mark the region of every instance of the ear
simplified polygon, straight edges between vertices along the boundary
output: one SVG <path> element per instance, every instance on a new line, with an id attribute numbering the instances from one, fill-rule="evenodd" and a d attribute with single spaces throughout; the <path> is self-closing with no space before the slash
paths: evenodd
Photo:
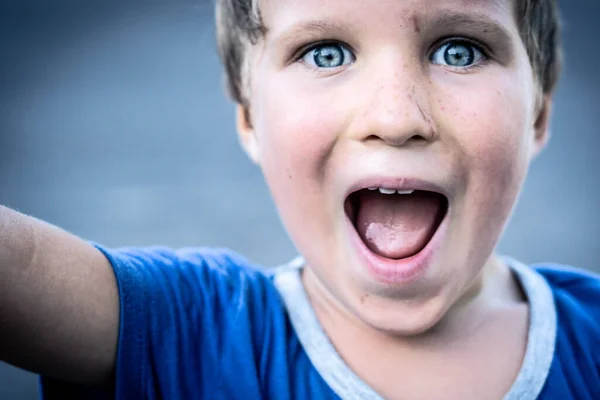
<path id="1" fill-rule="evenodd" d="M 544 95 L 542 98 L 535 122 L 534 127 L 534 134 L 532 150 L 532 158 L 538 155 L 546 146 L 550 137 L 550 130 L 549 132 L 552 107 L 552 99 L 550 95 Z"/>
<path id="2" fill-rule="evenodd" d="M 248 108 L 239 104 L 237 105 L 236 114 L 237 130 L 240 142 L 244 150 L 250 159 L 256 164 L 260 164 L 260 153 L 258 143 L 250 118 L 250 114 Z"/>

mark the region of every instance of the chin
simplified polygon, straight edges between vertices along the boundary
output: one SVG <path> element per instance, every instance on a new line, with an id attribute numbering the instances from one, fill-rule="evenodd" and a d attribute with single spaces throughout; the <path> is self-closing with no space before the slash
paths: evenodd
<path id="1" fill-rule="evenodd" d="M 450 301 L 442 296 L 431 298 L 426 300 L 411 302 L 394 301 L 387 298 L 378 298 L 375 296 L 369 296 L 369 298 L 353 306 L 357 317 L 367 325 L 374 329 L 387 335 L 399 337 L 407 337 L 420 336 L 434 329 L 443 319 L 446 314 Z"/>

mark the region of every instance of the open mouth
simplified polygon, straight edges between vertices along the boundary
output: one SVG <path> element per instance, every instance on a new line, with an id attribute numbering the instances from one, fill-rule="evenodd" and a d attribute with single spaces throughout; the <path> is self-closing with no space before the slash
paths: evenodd
<path id="1" fill-rule="evenodd" d="M 397 190 L 381 188 L 368 188 L 353 192 L 345 199 L 345 211 L 359 236 L 369 250 L 378 256 L 393 260 L 399 260 L 414 256 L 423 250 L 431 240 L 448 212 L 448 200 L 446 196 L 437 192 L 422 190 Z"/>

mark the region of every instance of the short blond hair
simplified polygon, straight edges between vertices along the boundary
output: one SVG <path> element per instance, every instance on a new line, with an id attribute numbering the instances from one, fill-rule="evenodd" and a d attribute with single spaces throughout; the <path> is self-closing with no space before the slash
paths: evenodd
<path id="1" fill-rule="evenodd" d="M 248 106 L 250 49 L 261 37 L 265 32 L 258 5 L 258 0 L 217 0 L 216 9 L 217 44 L 220 57 L 225 69 L 225 75 L 227 87 L 229 94 L 234 101 L 244 106 Z M 516 0 L 516 19 L 521 37 L 526 49 L 541 92 L 543 95 L 551 94 L 554 90 L 558 81 L 562 67 L 561 26 L 557 0 Z"/>

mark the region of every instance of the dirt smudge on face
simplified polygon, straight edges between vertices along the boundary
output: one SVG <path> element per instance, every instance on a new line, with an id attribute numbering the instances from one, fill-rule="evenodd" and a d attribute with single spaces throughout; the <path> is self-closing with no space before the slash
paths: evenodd
<path id="1" fill-rule="evenodd" d="M 418 17 L 416 15 L 412 15 L 410 19 L 413 25 L 415 34 L 416 33 L 420 33 L 421 29 L 420 28 Z"/>

